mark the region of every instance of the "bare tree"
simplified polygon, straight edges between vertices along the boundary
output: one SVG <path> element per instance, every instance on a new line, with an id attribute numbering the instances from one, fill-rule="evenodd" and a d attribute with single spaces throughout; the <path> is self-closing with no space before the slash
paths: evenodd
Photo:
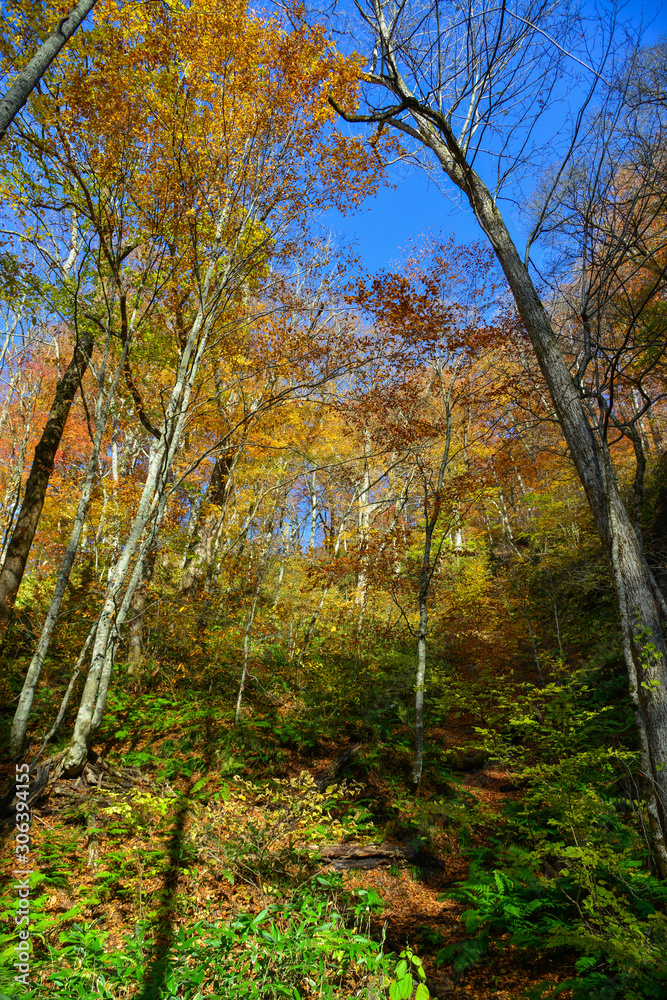
<path id="1" fill-rule="evenodd" d="M 661 873 L 667 876 L 667 654 L 661 620 L 661 604 L 638 535 L 621 496 L 609 448 L 592 423 L 530 270 L 530 249 L 541 231 L 542 215 L 527 237 L 525 253 L 520 254 L 498 200 L 503 193 L 522 199 L 521 179 L 540 165 L 538 157 L 544 158 L 544 131 L 538 136 L 535 127 L 545 113 L 556 116 L 558 102 L 569 104 L 573 92 L 582 94 L 578 109 L 561 116 L 563 130 L 552 131 L 552 156 L 560 161 L 545 192 L 547 205 L 579 141 L 587 108 L 607 71 L 614 38 L 614 9 L 598 15 L 595 30 L 582 11 L 564 3 L 528 2 L 517 12 L 501 2 L 415 3 L 359 0 L 357 38 L 365 31 L 369 64 L 365 74 L 365 114 L 351 113 L 331 96 L 329 100 L 346 121 L 397 130 L 417 157 L 428 151 L 451 183 L 465 196 L 501 264 L 527 332 L 592 511 L 613 576 L 619 604 L 626 666 L 642 751 L 642 769 L 649 782 L 649 804 L 656 861 Z"/>
<path id="2" fill-rule="evenodd" d="M 664 300 L 667 289 L 667 161 L 667 101 L 652 76 L 667 64 L 667 45 L 662 44 L 638 53 L 630 62 L 603 107 L 590 117 L 583 154 L 575 156 L 564 172 L 540 223 L 553 244 L 554 298 L 550 313 L 597 437 L 612 443 L 625 436 L 634 448 L 633 517 L 640 537 L 644 482 L 649 439 L 645 429 L 667 392 L 667 319 L 664 314 Z"/>

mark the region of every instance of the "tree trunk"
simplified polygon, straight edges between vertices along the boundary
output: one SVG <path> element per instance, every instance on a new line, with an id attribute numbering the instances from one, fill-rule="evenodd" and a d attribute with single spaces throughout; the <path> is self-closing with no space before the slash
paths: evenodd
<path id="1" fill-rule="evenodd" d="M 90 744 L 101 723 L 106 704 L 112 668 L 121 628 L 142 572 L 142 555 L 138 558 L 123 597 L 121 595 L 130 571 L 130 562 L 137 549 L 148 518 L 142 516 L 135 519 L 128 541 L 112 575 L 97 626 L 89 671 L 80 702 L 71 743 L 65 759 L 65 771 L 68 776 L 78 775 L 85 765 Z"/>
<path id="2" fill-rule="evenodd" d="M 288 548 L 290 543 L 291 527 L 287 519 L 287 515 L 285 509 L 283 509 L 280 525 L 281 549 L 281 558 L 275 596 L 272 605 L 274 609 L 278 606 L 284 577 L 285 564 L 288 553 Z"/>
<path id="3" fill-rule="evenodd" d="M 95 5 L 96 0 L 80 0 L 69 15 L 61 19 L 57 28 L 42 45 L 26 67 L 18 76 L 9 90 L 0 101 L 0 141 L 4 136 L 7 130 L 16 115 L 26 103 L 31 93 L 52 62 Z"/>
<path id="4" fill-rule="evenodd" d="M 85 519 L 97 475 L 102 442 L 115 392 L 122 371 L 123 358 L 105 394 L 102 379 L 95 408 L 95 439 L 68 544 L 59 572 L 54 591 L 37 646 L 27 672 L 12 726 L 10 744 L 12 754 L 20 754 L 26 735 L 28 721 L 37 685 L 56 625 L 62 601 L 85 526 Z M 109 346 L 109 330 L 104 350 L 103 370 L 105 366 Z"/>
<path id="5" fill-rule="evenodd" d="M 12 471 L 2 507 L 3 511 L 9 511 L 3 535 L 2 548 L 0 556 L 0 566 L 4 563 L 9 542 L 11 538 L 14 519 L 20 507 L 22 479 L 25 466 L 25 459 L 32 428 L 32 413 L 26 421 L 16 466 Z"/>
<path id="6" fill-rule="evenodd" d="M 53 596 L 42 629 L 39 641 L 28 669 L 12 725 L 10 740 L 10 750 L 13 755 L 19 754 L 22 750 L 25 739 L 29 717 L 37 685 L 56 625 L 61 604 L 79 546 L 83 525 L 88 508 L 96 476 L 101 438 L 101 432 L 90 461 L 67 549 L 61 565 Z"/>
<path id="7" fill-rule="evenodd" d="M 424 694 L 426 667 L 426 645 L 428 625 L 428 595 L 430 579 L 430 569 L 429 565 L 432 533 L 428 528 L 425 540 L 423 563 L 421 571 L 419 598 L 419 624 L 417 636 L 417 665 L 415 689 L 415 747 L 413 767 L 413 781 L 416 786 L 420 783 L 423 767 L 424 739 Z"/>
<path id="8" fill-rule="evenodd" d="M 155 536 L 165 512 L 168 493 L 166 488 L 175 455 L 179 447 L 193 384 L 205 349 L 214 314 L 200 309 L 182 353 L 177 376 L 166 411 L 160 436 L 151 442 L 146 479 L 137 510 L 122 551 L 110 576 L 91 655 L 91 663 L 76 719 L 71 743 L 63 763 L 68 776 L 78 775 L 85 765 L 90 744 L 101 723 L 106 703 L 115 650 L 123 623 L 141 576 L 148 546 L 154 545 Z M 150 521 L 153 526 L 142 548 L 142 537 Z M 210 267 L 208 281 L 214 272 Z"/>
<path id="9" fill-rule="evenodd" d="M 448 434 L 447 443 L 440 466 L 433 513 L 429 516 L 428 505 L 429 493 L 428 480 L 424 472 L 424 506 L 425 528 L 419 591 L 419 624 L 417 632 L 417 665 L 415 689 L 415 748 L 413 766 L 413 781 L 416 787 L 420 782 L 423 768 L 424 734 L 424 700 L 428 623 L 428 603 L 430 587 L 433 573 L 431 565 L 433 535 L 440 511 L 440 494 L 448 461 L 450 424 L 448 420 Z M 439 555 L 437 551 L 436 563 Z"/>
<path id="10" fill-rule="evenodd" d="M 358 527 L 359 539 L 358 567 L 355 591 L 355 602 L 359 608 L 359 612 L 357 620 L 357 631 L 361 632 L 368 596 L 369 568 L 369 548 L 371 519 L 375 506 L 371 501 L 370 457 L 371 449 L 370 432 L 366 428 L 363 433 L 364 464 L 359 495 Z"/>
<path id="11" fill-rule="evenodd" d="M 57 385 L 54 399 L 42 436 L 35 449 L 34 458 L 26 486 L 22 506 L 14 528 L 0 575 L 0 652 L 4 646 L 5 637 L 43 506 L 48 485 L 54 466 L 55 456 L 60 444 L 71 406 L 87 366 L 93 343 L 92 334 L 87 334 L 76 345 L 71 362 Z"/>
<path id="12" fill-rule="evenodd" d="M 120 624 L 118 607 L 121 603 L 121 594 L 129 573 L 131 564 L 151 515 L 160 472 L 167 466 L 164 437 L 152 442 L 146 482 L 130 532 L 122 552 L 111 574 L 96 634 L 90 665 L 75 724 L 72 742 L 65 760 L 66 773 L 70 776 L 78 774 L 86 762 L 89 744 L 96 730 L 94 720 L 100 704 L 104 707 Z"/>
<path id="13" fill-rule="evenodd" d="M 143 639 L 143 630 L 144 616 L 149 585 L 152 579 L 157 551 L 156 547 L 152 547 L 149 551 L 144 561 L 144 568 L 142 577 L 132 599 L 131 614 L 128 632 L 129 647 L 128 658 L 128 674 L 133 674 L 143 657 L 144 644 Z"/>
<path id="14" fill-rule="evenodd" d="M 192 513 L 188 530 L 188 542 L 181 566 L 182 572 L 180 588 L 183 593 L 195 593 L 204 578 L 209 586 L 214 564 L 215 558 L 222 534 L 229 499 L 233 491 L 232 475 L 241 454 L 241 448 L 230 449 L 218 456 L 212 470 L 206 495 L 202 498 L 196 512 Z"/>
<path id="15" fill-rule="evenodd" d="M 318 508 L 318 498 L 316 490 L 316 483 L 315 474 L 313 472 L 310 487 L 311 512 L 310 515 L 310 530 L 309 551 L 313 552 L 315 548 L 316 534 L 316 523 Z"/>
<path id="16" fill-rule="evenodd" d="M 258 577 L 252 606 L 247 619 L 244 632 L 243 651 L 243 664 L 235 708 L 234 726 L 237 730 L 240 724 L 243 698 L 248 672 L 248 665 L 250 641 L 250 635 L 252 628 L 266 568 L 269 558 L 270 550 L 267 546 L 267 550 Z"/>

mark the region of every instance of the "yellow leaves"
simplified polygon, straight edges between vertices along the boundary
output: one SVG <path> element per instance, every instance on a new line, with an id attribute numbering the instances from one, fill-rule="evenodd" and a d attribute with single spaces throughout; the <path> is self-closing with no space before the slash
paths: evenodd
<path id="1" fill-rule="evenodd" d="M 83 176 L 75 165 L 85 163 L 93 193 L 105 187 L 127 193 L 117 218 L 112 220 L 78 189 L 73 198 L 91 230 L 108 243 L 111 231 L 137 235 L 142 248 L 162 238 L 180 274 L 188 275 L 206 259 L 219 261 L 223 270 L 232 255 L 245 257 L 246 267 L 239 279 L 247 291 L 257 292 L 275 257 L 299 252 L 305 247 L 293 233 L 308 229 L 312 205 L 348 204 L 370 189 L 362 175 L 378 173 L 363 145 L 331 138 L 328 124 L 333 117 L 324 95 L 332 87 L 347 100 L 354 100 L 356 63 L 335 53 L 319 27 L 302 24 L 296 11 L 291 24 L 255 12 L 237 0 L 195 0 L 191 3 L 122 4 L 114 0 L 97 0 L 94 27 L 80 30 L 52 67 L 53 92 L 33 95 L 31 108 L 44 150 L 52 150 L 54 163 L 77 171 L 74 190 Z M 4 193 L 5 204 L 22 201 L 13 180 Z M 232 204 L 225 227 L 216 232 L 222 206 Z"/>
<path id="2" fill-rule="evenodd" d="M 326 839 L 334 841 L 344 838 L 345 830 L 340 821 L 332 819 L 327 806 L 334 802 L 345 801 L 360 794 L 363 788 L 356 783 L 344 781 L 319 792 L 311 773 L 303 771 L 298 776 L 286 779 L 274 779 L 269 787 L 263 787 L 235 776 L 226 799 L 214 807 L 221 823 L 228 827 L 233 824 L 236 843 L 247 847 L 256 842 L 258 834 L 276 851 L 296 835 L 302 844 L 317 839 L 320 842 L 326 829 Z"/>

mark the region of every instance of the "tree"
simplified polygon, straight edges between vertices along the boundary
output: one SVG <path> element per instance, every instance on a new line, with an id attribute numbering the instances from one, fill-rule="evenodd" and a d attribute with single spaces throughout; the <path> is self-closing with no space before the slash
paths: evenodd
<path id="1" fill-rule="evenodd" d="M 30 473 L 25 487 L 21 508 L 8 543 L 0 575 L 0 652 L 3 647 L 7 630 L 44 503 L 46 493 L 69 412 L 83 375 L 87 367 L 93 344 L 92 330 L 88 330 L 80 342 L 75 343 L 72 359 L 56 387 L 55 396 L 41 437 L 36 447 Z"/>
<path id="2" fill-rule="evenodd" d="M 667 240 L 664 233 L 667 214 L 667 166 L 664 150 L 667 133 L 667 104 L 650 76 L 666 66 L 667 46 L 659 45 L 637 54 L 602 108 L 592 116 L 588 128 L 591 138 L 563 172 L 544 220 L 544 231 L 550 236 L 553 249 L 554 288 L 551 315 L 597 436 L 613 443 L 625 438 L 634 450 L 633 514 L 636 530 L 640 536 L 648 439 L 643 429 L 666 392 L 667 321 L 664 306 L 667 289 Z"/>
<path id="3" fill-rule="evenodd" d="M 513 181 L 515 197 L 519 197 L 518 173 L 532 168 L 540 144 L 534 128 L 546 110 L 554 114 L 556 102 L 580 86 L 583 71 L 593 80 L 584 90 L 560 165 L 555 166 L 547 197 L 552 193 L 579 139 L 586 108 L 601 82 L 612 46 L 613 24 L 599 19 L 597 67 L 591 69 L 587 41 L 590 27 L 570 5 L 532 2 L 516 13 L 503 3 L 453 4 L 393 5 L 381 0 L 368 0 L 357 5 L 368 42 L 369 71 L 364 72 L 366 113 L 351 113 L 334 93 L 329 101 L 347 122 L 373 124 L 379 133 L 388 128 L 396 130 L 415 151 L 429 150 L 450 182 L 464 194 L 501 265 L 529 337 L 592 512 L 612 572 L 619 605 L 626 665 L 642 752 L 642 769 L 647 781 L 655 857 L 661 873 L 667 876 L 667 651 L 662 629 L 660 600 L 639 539 L 620 492 L 609 448 L 592 424 L 530 271 L 530 251 L 543 223 L 544 211 L 527 239 L 525 257 L 521 257 L 499 205 L 499 197 Z M 553 136 L 554 156 L 563 144 L 563 133 Z"/>
<path id="4" fill-rule="evenodd" d="M 83 482 L 80 486 L 80 495 L 68 543 L 58 573 L 52 597 L 32 659 L 28 668 L 13 720 L 10 738 L 10 749 L 13 754 L 20 754 L 23 746 L 36 689 L 55 629 L 64 595 L 78 551 L 94 487 L 99 474 L 100 456 L 111 407 L 125 364 L 127 353 L 127 343 L 117 366 L 107 385 L 105 377 L 111 337 L 108 329 L 101 362 L 98 389 L 93 416 L 94 420 L 94 433 L 92 448 Z M 82 663 L 82 654 L 77 662 L 75 673 L 77 677 Z M 51 734 L 60 726 L 58 721 Z M 83 652 L 89 645 L 90 635 Z"/>
<path id="5" fill-rule="evenodd" d="M 57 27 L 42 45 L 25 68 L 19 74 L 8 91 L 0 100 L 0 141 L 2 141 L 12 121 L 27 102 L 31 93 L 44 75 L 55 58 L 93 8 L 98 0 L 80 0 L 68 16 L 61 18 Z"/>
<path id="6" fill-rule="evenodd" d="M 494 284 L 485 254 L 475 247 L 455 251 L 452 244 L 427 243 L 407 258 L 402 273 L 379 273 L 369 283 L 359 282 L 356 295 L 359 305 L 372 316 L 377 340 L 383 344 L 380 370 L 369 386 L 364 408 L 364 428 L 373 428 L 373 442 L 403 467 L 405 480 L 410 484 L 409 505 L 420 511 L 412 514 L 420 554 L 415 583 L 418 623 L 413 627 L 403 599 L 395 598 L 416 642 L 414 785 L 420 785 L 424 752 L 424 696 L 427 666 L 427 645 L 433 586 L 446 538 L 459 530 L 461 503 L 468 504 L 484 482 L 469 475 L 470 419 L 471 400 L 481 397 L 490 385 L 479 359 L 490 351 L 498 335 L 485 318 L 493 303 Z M 407 496 L 400 515 L 407 514 Z"/>
<path id="7" fill-rule="evenodd" d="M 285 282 L 281 269 L 304 267 L 314 247 L 308 235 L 314 210 L 358 199 L 376 184 L 377 168 L 356 142 L 336 134 L 323 94 L 334 77 L 352 99 L 354 82 L 350 66 L 324 45 L 320 29 L 291 28 L 248 12 L 244 6 L 202 4 L 175 11 L 125 8 L 77 48 L 76 38 L 60 68 L 59 117 L 49 125 L 55 158 L 71 172 L 105 269 L 114 302 L 113 326 L 126 358 L 126 385 L 135 413 L 151 439 L 141 491 L 113 564 L 92 643 L 91 661 L 66 762 L 67 772 L 75 775 L 84 765 L 89 744 L 102 721 L 120 632 L 172 498 L 187 472 L 176 465 L 193 403 L 197 400 L 205 359 L 218 349 L 227 353 L 233 382 L 238 382 L 243 359 L 239 331 L 252 328 L 260 287 Z M 146 378 L 153 392 L 142 392 L 136 365 L 147 362 Z M 215 447 L 224 450 L 231 435 L 225 432 Z M 46 144 L 40 135 L 33 140 L 43 157 Z M 132 197 L 119 203 L 118 194 L 131 190 Z M 112 252 L 110 239 L 123 242 Z"/>

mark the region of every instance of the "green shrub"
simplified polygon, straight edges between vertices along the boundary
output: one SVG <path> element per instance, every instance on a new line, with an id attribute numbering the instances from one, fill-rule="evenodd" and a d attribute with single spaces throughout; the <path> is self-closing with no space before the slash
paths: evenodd
<path id="1" fill-rule="evenodd" d="M 627 745 L 626 706 L 614 667 L 616 657 L 607 658 L 594 670 L 581 671 L 541 689 L 526 685 L 517 697 L 508 684 L 486 685 L 480 710 L 486 724 L 476 727 L 476 740 L 522 787 L 521 800 L 505 804 L 501 825 L 486 847 L 468 851 L 472 861 L 469 877 L 448 895 L 467 905 L 461 919 L 470 940 L 440 949 L 437 960 L 460 972 L 486 956 L 491 944 L 537 950 L 558 948 L 578 951 L 577 977 L 557 989 L 572 988 L 575 998 L 641 1000 L 667 995 L 667 887 L 650 873 L 650 859 L 644 831 L 644 804 L 625 799 L 622 781 L 632 779 L 637 767 L 635 750 Z M 614 690 L 619 700 L 609 699 L 609 690 Z M 454 693 L 462 703 L 463 692 Z"/>
<path id="2" fill-rule="evenodd" d="M 429 1000 L 421 961 L 410 951 L 403 953 L 398 962 L 383 953 L 383 946 L 370 937 L 370 917 L 383 907 L 377 894 L 364 890 L 345 891 L 342 876 L 315 877 L 278 903 L 271 904 L 256 914 L 242 913 L 227 924 L 201 920 L 188 928 L 182 927 L 167 940 L 145 920 L 137 924 L 135 934 L 113 951 L 106 947 L 106 934 L 94 925 L 77 924 L 60 934 L 58 946 L 46 945 L 46 954 L 33 964 L 41 983 L 23 995 L 35 998 L 57 995 L 62 1000 L 116 1000 L 120 997 L 138 996 L 145 1000 L 203 1000 L 273 1000 L 311 996 L 324 999 L 348 996 L 347 985 L 352 982 L 369 997 L 399 999 L 411 996 L 413 979 L 419 980 L 417 1000 Z"/>

